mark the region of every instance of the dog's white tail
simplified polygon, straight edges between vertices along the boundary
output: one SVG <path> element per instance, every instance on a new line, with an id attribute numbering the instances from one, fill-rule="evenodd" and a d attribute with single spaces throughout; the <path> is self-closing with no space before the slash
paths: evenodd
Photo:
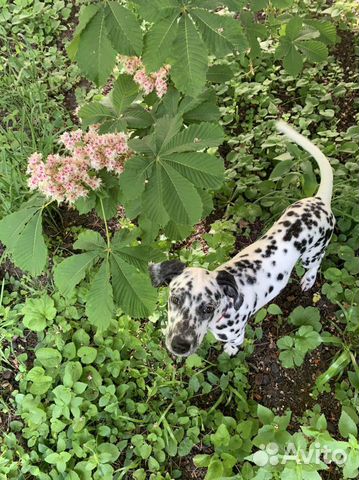
<path id="1" fill-rule="evenodd" d="M 305 137 L 299 133 L 282 120 L 276 121 L 276 128 L 294 142 L 300 146 L 314 157 L 320 169 L 321 180 L 319 188 L 316 196 L 320 197 L 329 207 L 330 205 L 332 196 L 333 184 L 333 175 L 332 168 L 328 160 L 318 147 Z"/>

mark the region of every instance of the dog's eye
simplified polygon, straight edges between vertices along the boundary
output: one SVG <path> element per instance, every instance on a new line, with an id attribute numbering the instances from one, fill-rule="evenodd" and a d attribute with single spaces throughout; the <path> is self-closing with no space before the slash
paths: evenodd
<path id="1" fill-rule="evenodd" d="M 210 305 L 206 305 L 202 308 L 202 312 L 206 314 L 214 313 L 213 312 L 215 309 L 215 307 L 216 306 L 208 304 Z"/>
<path id="2" fill-rule="evenodd" d="M 179 297 L 173 296 L 171 296 L 171 302 L 176 305 L 177 305 L 181 302 L 180 301 Z"/>

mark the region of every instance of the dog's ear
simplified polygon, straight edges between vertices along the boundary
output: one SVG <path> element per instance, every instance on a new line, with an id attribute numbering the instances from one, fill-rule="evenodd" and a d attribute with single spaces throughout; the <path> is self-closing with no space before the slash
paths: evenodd
<path id="1" fill-rule="evenodd" d="M 217 277 L 217 281 L 223 292 L 228 296 L 233 299 L 234 306 L 237 311 L 242 304 L 244 299 L 243 294 L 239 293 L 237 285 L 235 279 L 233 275 L 226 271 L 219 271 Z"/>
<path id="2" fill-rule="evenodd" d="M 177 260 L 171 260 L 160 263 L 155 264 L 153 263 L 149 265 L 149 271 L 151 280 L 154 287 L 167 286 L 173 278 L 181 274 L 186 267 L 185 264 Z"/>

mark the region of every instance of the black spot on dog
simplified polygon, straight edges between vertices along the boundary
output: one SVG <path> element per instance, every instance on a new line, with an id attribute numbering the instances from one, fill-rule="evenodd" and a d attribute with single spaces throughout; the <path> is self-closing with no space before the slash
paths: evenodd
<path id="1" fill-rule="evenodd" d="M 277 276 L 277 280 L 279 280 L 279 281 L 283 279 L 284 277 L 285 276 L 281 273 L 280 272 Z"/>
<path id="2" fill-rule="evenodd" d="M 291 241 L 293 237 L 297 239 L 302 231 L 302 223 L 300 219 L 298 219 L 292 224 L 289 223 L 291 222 L 286 222 L 290 224 L 288 225 L 284 225 L 289 227 L 286 233 L 283 238 L 284 241 Z"/>
<path id="3" fill-rule="evenodd" d="M 216 328 L 218 330 L 222 330 L 226 328 L 227 328 L 227 324 L 220 324 L 222 325 L 217 325 Z"/>
<path id="4" fill-rule="evenodd" d="M 223 340 L 227 340 L 227 335 L 225 334 L 218 334 L 218 337 Z"/>
<path id="5" fill-rule="evenodd" d="M 256 278 L 248 275 L 246 278 L 248 283 L 248 284 L 253 285 L 256 283 Z"/>

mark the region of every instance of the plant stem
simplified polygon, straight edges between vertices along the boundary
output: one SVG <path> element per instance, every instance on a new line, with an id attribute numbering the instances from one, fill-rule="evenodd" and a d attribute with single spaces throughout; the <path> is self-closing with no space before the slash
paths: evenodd
<path id="1" fill-rule="evenodd" d="M 104 209 L 102 198 L 99 198 L 101 207 L 101 211 L 102 213 L 105 226 L 106 235 L 108 252 L 109 254 L 110 248 L 110 238 L 109 234 L 108 225 L 107 223 L 105 214 Z"/>

